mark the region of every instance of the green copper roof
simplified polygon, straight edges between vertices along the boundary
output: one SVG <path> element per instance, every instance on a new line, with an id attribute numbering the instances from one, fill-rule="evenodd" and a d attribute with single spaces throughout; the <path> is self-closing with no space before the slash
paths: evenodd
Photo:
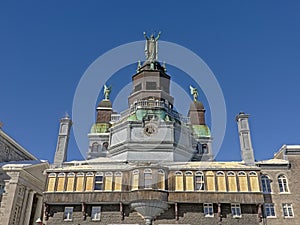
<path id="1" fill-rule="evenodd" d="M 193 134 L 198 137 L 210 137 L 211 135 L 209 127 L 206 125 L 192 125 Z"/>
<path id="2" fill-rule="evenodd" d="M 135 113 L 134 113 L 130 115 L 129 116 L 127 119 L 127 121 L 137 121 L 137 117 Z"/>
<path id="3" fill-rule="evenodd" d="M 110 126 L 110 124 L 104 123 L 96 123 L 92 126 L 91 131 L 91 133 L 104 133 L 108 132 L 108 130 Z"/>

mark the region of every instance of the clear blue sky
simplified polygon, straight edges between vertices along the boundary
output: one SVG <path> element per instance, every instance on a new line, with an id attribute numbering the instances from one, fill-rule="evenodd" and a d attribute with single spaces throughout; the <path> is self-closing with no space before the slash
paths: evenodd
<path id="1" fill-rule="evenodd" d="M 271 158 L 282 144 L 300 144 L 299 130 L 300 124 L 299 86 L 300 80 L 300 5 L 299 1 L 222 1 L 167 1 L 56 1 L 0 1 L 0 96 L 1 100 L 0 119 L 4 124 L 3 130 L 10 135 L 37 157 L 53 161 L 57 137 L 59 119 L 67 112 L 71 113 L 73 97 L 77 85 L 86 68 L 98 57 L 107 51 L 122 44 L 143 39 L 142 32 L 162 31 L 162 40 L 177 43 L 190 49 L 200 56 L 208 65 L 214 73 L 220 84 L 226 101 L 228 122 L 225 139 L 217 160 L 240 160 L 239 145 L 235 117 L 241 110 L 251 114 L 251 129 L 256 160 Z M 69 148 L 69 159 L 81 159 L 80 155 L 72 135 Z M 180 83 L 180 77 L 175 68 L 170 68 L 169 73 Z M 126 70 L 125 79 L 130 80 L 134 70 Z M 204 103 L 208 106 L 204 98 Z"/>

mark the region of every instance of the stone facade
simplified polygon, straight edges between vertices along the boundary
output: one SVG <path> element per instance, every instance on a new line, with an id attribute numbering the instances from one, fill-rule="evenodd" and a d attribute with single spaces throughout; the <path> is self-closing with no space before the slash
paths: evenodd
<path id="1" fill-rule="evenodd" d="M 35 221 L 42 216 L 43 197 L 42 193 L 44 188 L 46 178 L 43 174 L 43 171 L 49 167 L 49 163 L 39 161 L 22 147 L 2 130 L 0 128 L 0 144 L 1 152 L 6 152 L 2 156 L 0 164 L 0 225 L 31 225 L 35 224 Z"/>
<path id="2" fill-rule="evenodd" d="M 299 199 L 300 188 L 296 178 L 299 173 L 300 157 L 300 146 L 283 146 L 273 159 L 257 162 L 254 159 L 247 114 L 241 113 L 237 116 L 238 128 L 240 138 L 242 162 L 217 162 L 213 160 L 212 141 L 210 130 L 205 121 L 205 107 L 198 99 L 197 89 L 193 88 L 193 98 L 187 117 L 174 110 L 174 99 L 170 94 L 170 76 L 166 74 L 166 68 L 154 60 L 139 64 L 137 72 L 132 78 L 133 82 L 132 92 L 128 98 L 129 108 L 120 114 L 115 112 L 109 99 L 102 100 L 97 108 L 97 117 L 89 135 L 88 160 L 67 162 L 63 162 L 61 167 L 48 169 L 46 185 L 44 193 L 44 215 L 43 222 L 48 225 L 87 224 L 113 225 L 120 224 L 151 225 L 176 224 L 195 225 L 203 224 L 223 225 L 247 224 L 251 225 L 282 224 L 300 224 Z"/>

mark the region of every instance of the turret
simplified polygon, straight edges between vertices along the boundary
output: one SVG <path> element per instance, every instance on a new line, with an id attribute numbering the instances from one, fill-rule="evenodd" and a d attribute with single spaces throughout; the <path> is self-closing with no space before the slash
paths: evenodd
<path id="1" fill-rule="evenodd" d="M 53 162 L 54 167 L 61 167 L 64 161 L 65 162 L 67 159 L 67 152 L 69 139 L 71 126 L 72 126 L 72 122 L 69 116 L 67 115 L 60 120 L 59 132 L 58 137 L 56 150 L 54 160 L 54 164 Z"/>
<path id="2" fill-rule="evenodd" d="M 241 153 L 242 159 L 246 165 L 254 165 L 255 159 L 254 161 L 254 156 L 251 139 L 250 134 L 249 121 L 248 123 L 249 114 L 245 114 L 244 112 L 240 112 L 239 115 L 236 116 L 236 120 L 238 125 L 238 130 L 239 134 L 240 142 Z"/>

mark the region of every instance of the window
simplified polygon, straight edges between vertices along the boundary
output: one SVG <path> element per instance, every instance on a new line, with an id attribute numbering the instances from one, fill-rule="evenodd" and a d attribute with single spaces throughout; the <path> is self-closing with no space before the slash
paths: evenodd
<path id="1" fill-rule="evenodd" d="M 144 172 L 144 188 L 147 189 L 151 189 L 152 187 L 152 170 L 150 169 L 145 169 Z"/>
<path id="2" fill-rule="evenodd" d="M 163 190 L 165 189 L 165 174 L 164 170 L 160 169 L 158 171 L 158 180 L 157 185 L 158 189 Z"/>
<path id="3" fill-rule="evenodd" d="M 91 151 L 94 152 L 98 152 L 98 150 L 99 144 L 96 142 L 95 141 L 92 145 L 92 147 Z"/>
<path id="4" fill-rule="evenodd" d="M 56 173 L 50 173 L 48 176 L 48 184 L 47 191 L 50 192 L 54 192 L 55 188 L 56 177 Z"/>
<path id="5" fill-rule="evenodd" d="M 113 175 L 113 173 L 111 172 L 106 172 L 105 175 L 105 191 L 112 191 Z"/>
<path id="6" fill-rule="evenodd" d="M 101 215 L 101 206 L 93 206 L 92 209 L 91 215 L 91 219 L 94 221 L 100 221 Z"/>
<path id="7" fill-rule="evenodd" d="M 75 173 L 71 172 L 67 174 L 67 184 L 66 191 L 73 191 L 74 189 L 75 177 Z"/>
<path id="8" fill-rule="evenodd" d="M 188 191 L 194 191 L 194 185 L 193 176 L 193 172 L 189 171 L 185 172 L 186 185 L 185 190 Z"/>
<path id="9" fill-rule="evenodd" d="M 180 171 L 176 171 L 175 174 L 175 191 L 183 191 L 183 173 Z"/>
<path id="10" fill-rule="evenodd" d="M 195 189 L 198 190 L 204 190 L 204 176 L 202 172 L 201 171 L 197 171 L 195 174 Z"/>
<path id="11" fill-rule="evenodd" d="M 95 176 L 95 179 L 94 190 L 103 190 L 103 173 L 99 172 L 97 172 Z"/>
<path id="12" fill-rule="evenodd" d="M 80 192 L 84 191 L 84 173 L 82 172 L 78 172 L 76 175 L 76 191 Z"/>
<path id="13" fill-rule="evenodd" d="M 156 82 L 146 82 L 146 90 L 156 90 L 157 89 L 156 84 Z"/>
<path id="14" fill-rule="evenodd" d="M 275 208 L 273 203 L 267 203 L 264 205 L 265 209 L 265 216 L 268 217 L 273 217 L 277 216 L 275 214 Z"/>
<path id="15" fill-rule="evenodd" d="M 216 173 L 218 186 L 218 191 L 226 191 L 226 183 L 225 176 L 224 172 L 220 171 L 219 171 Z"/>
<path id="16" fill-rule="evenodd" d="M 241 171 L 239 172 L 238 173 L 239 189 L 240 192 L 247 192 L 248 190 L 248 182 L 246 173 L 242 171 Z"/>
<path id="17" fill-rule="evenodd" d="M 142 88 L 141 82 L 140 84 L 137 84 L 134 89 L 135 92 L 140 91 Z"/>
<path id="18" fill-rule="evenodd" d="M 279 191 L 282 192 L 289 192 L 288 186 L 288 182 L 286 176 L 284 175 L 279 175 L 278 177 Z"/>
<path id="19" fill-rule="evenodd" d="M 263 192 L 264 193 L 270 193 L 271 191 L 271 187 L 270 182 L 271 184 L 270 178 L 266 175 L 262 175 L 261 177 L 261 181 Z"/>
<path id="20" fill-rule="evenodd" d="M 241 217 L 241 209 L 240 204 L 231 204 L 231 212 L 233 217 Z"/>
<path id="21" fill-rule="evenodd" d="M 213 204 L 211 203 L 204 203 L 204 213 L 205 217 L 212 217 L 214 216 L 213 209 Z"/>
<path id="22" fill-rule="evenodd" d="M 237 192 L 237 188 L 236 175 L 233 171 L 229 171 L 230 172 L 227 172 L 228 188 L 229 191 L 233 192 Z"/>
<path id="23" fill-rule="evenodd" d="M 73 220 L 72 219 L 73 213 L 73 207 L 65 207 L 64 214 L 64 220 L 69 221 Z"/>
<path id="24" fill-rule="evenodd" d="M 212 171 L 208 171 L 206 172 L 207 184 L 207 190 L 210 191 L 215 191 L 215 181 L 214 172 Z"/>
<path id="25" fill-rule="evenodd" d="M 94 174 L 93 172 L 87 172 L 86 175 L 85 190 L 86 191 L 93 191 L 94 183 L 94 177 L 95 179 Z"/>
<path id="26" fill-rule="evenodd" d="M 65 185 L 65 175 L 67 174 L 63 173 L 59 173 L 58 176 L 58 178 L 57 191 L 61 191 L 60 192 L 64 191 Z"/>
<path id="27" fill-rule="evenodd" d="M 1 196 L 4 192 L 5 194 L 5 184 L 0 184 L 0 194 Z"/>
<path id="28" fill-rule="evenodd" d="M 259 192 L 260 190 L 259 186 L 259 182 L 257 174 L 255 171 L 250 171 L 249 174 L 250 187 L 252 192 Z"/>
<path id="29" fill-rule="evenodd" d="M 115 175 L 114 187 L 114 191 L 122 191 L 122 172 L 115 172 L 114 176 Z"/>
<path id="30" fill-rule="evenodd" d="M 293 211 L 292 204 L 288 203 L 284 203 L 283 205 L 282 203 L 283 210 L 283 214 L 285 218 L 292 217 L 294 216 Z"/>
<path id="31" fill-rule="evenodd" d="M 139 170 L 134 170 L 132 173 L 132 190 L 138 190 L 139 184 Z"/>

